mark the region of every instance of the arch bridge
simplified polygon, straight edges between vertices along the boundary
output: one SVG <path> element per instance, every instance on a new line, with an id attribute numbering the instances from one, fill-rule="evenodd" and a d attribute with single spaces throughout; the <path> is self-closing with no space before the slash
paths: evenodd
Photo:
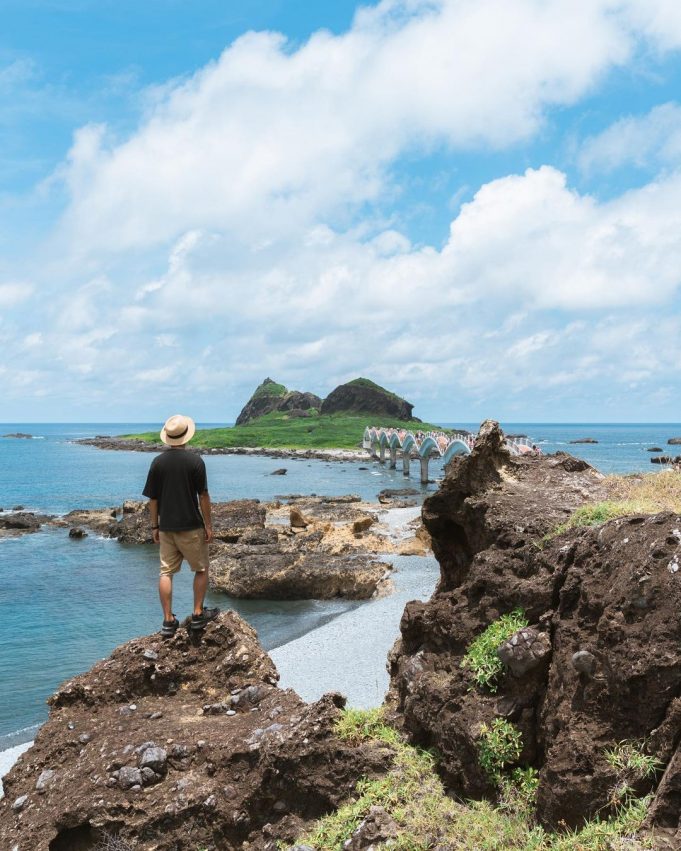
<path id="1" fill-rule="evenodd" d="M 390 469 L 396 468 L 398 452 L 402 455 L 403 475 L 410 476 L 410 460 L 418 459 L 420 463 L 421 482 L 425 484 L 428 480 L 428 465 L 431 457 L 441 458 L 446 465 L 455 455 L 469 455 L 475 445 L 476 435 L 467 432 L 449 433 L 442 431 L 414 431 L 405 429 L 376 426 L 366 426 L 362 446 L 382 463 L 386 463 L 386 454 L 390 456 Z M 527 438 L 511 438 L 505 437 L 505 445 L 513 456 L 536 450 L 532 441 Z"/>

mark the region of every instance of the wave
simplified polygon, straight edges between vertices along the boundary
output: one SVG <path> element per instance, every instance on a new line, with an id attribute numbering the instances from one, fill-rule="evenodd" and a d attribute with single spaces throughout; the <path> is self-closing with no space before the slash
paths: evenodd
<path id="1" fill-rule="evenodd" d="M 4 790 L 2 785 L 1 778 L 5 776 L 24 752 L 30 748 L 34 742 L 30 741 L 17 745 L 6 750 L 0 751 L 0 800 L 4 795 Z"/>

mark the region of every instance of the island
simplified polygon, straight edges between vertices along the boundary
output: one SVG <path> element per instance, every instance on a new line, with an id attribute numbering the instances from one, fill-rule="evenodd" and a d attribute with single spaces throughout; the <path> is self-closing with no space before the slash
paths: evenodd
<path id="1" fill-rule="evenodd" d="M 280 457 L 305 452 L 307 457 L 321 457 L 328 460 L 348 460 L 367 457 L 362 450 L 362 435 L 367 424 L 391 428 L 409 428 L 424 431 L 449 431 L 433 424 L 424 422 L 412 415 L 413 404 L 366 378 L 360 377 L 337 387 L 324 399 L 310 392 L 292 390 L 268 377 L 256 389 L 239 414 L 233 427 L 197 430 L 189 445 L 200 451 L 238 453 L 248 451 Z M 161 448 L 158 431 L 114 437 L 99 436 L 78 441 L 105 449 L 157 451 Z"/>

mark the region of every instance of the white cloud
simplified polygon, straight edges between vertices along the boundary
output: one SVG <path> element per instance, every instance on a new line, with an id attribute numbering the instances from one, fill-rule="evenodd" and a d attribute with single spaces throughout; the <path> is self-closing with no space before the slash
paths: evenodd
<path id="1" fill-rule="evenodd" d="M 7 308 L 12 307 L 28 299 L 31 295 L 33 291 L 33 285 L 22 282 L 12 282 L 0 284 L 0 308 Z"/>
<path id="2" fill-rule="evenodd" d="M 585 140 L 578 157 L 579 167 L 587 173 L 610 172 L 629 164 L 640 168 L 681 165 L 681 105 L 671 102 L 655 107 L 644 116 L 630 116 L 620 119 L 601 133 Z"/>
<path id="3" fill-rule="evenodd" d="M 359 13 L 351 30 L 339 36 L 320 31 L 295 50 L 277 33 L 250 33 L 239 39 L 216 60 L 189 80 L 162 90 L 138 132 L 119 145 L 108 140 L 101 127 L 84 128 L 77 134 L 65 173 L 73 198 L 64 225 L 80 248 L 122 250 L 164 243 L 190 230 L 230 230 L 253 247 L 283 238 L 378 196 L 386 188 L 386 169 L 399 154 L 440 145 L 457 148 L 504 146 L 528 138 L 541 127 L 547 107 L 573 103 L 591 89 L 609 69 L 628 60 L 637 45 L 633 25 L 641 26 L 660 48 L 679 44 L 667 30 L 662 41 L 655 21 L 639 3 L 608 0 L 514 0 L 388 0 Z"/>
<path id="4" fill-rule="evenodd" d="M 321 31 L 297 49 L 273 33 L 248 33 L 193 78 L 155 90 L 142 125 L 126 140 L 112 140 L 104 126 L 83 126 L 55 180 L 64 181 L 70 200 L 44 273 L 51 298 L 41 300 L 38 317 L 1 317 L 3 348 L 21 352 L 21 369 L 34 389 L 74 403 L 163 408 L 191 393 L 202 394 L 207 410 L 235 414 L 242 399 L 265 374 L 322 394 L 339 382 L 363 373 L 415 399 L 434 398 L 443 412 L 458 404 L 539 395 L 551 414 L 557 395 L 646 383 L 676 368 L 681 323 L 674 318 L 681 275 L 681 174 L 672 169 L 646 186 L 605 202 L 571 189 L 565 175 L 549 165 L 485 183 L 455 217 L 444 245 L 412 244 L 389 213 L 380 221 L 371 203 L 400 197 L 392 167 L 403 155 L 420 156 L 439 148 L 477 150 L 520 143 L 540 131 L 552 106 L 573 103 L 591 92 L 612 68 L 631 60 L 642 47 L 663 51 L 681 44 L 681 6 L 649 0 L 386 0 L 359 13 L 350 32 L 336 36 Z M 625 162 L 642 145 L 648 157 L 673 165 L 670 140 L 678 108 L 673 103 L 588 142 L 584 163 Z M 20 304 L 15 284 L 0 285 L 0 307 Z M 46 349 L 54 354 L 49 377 L 42 371 Z"/>

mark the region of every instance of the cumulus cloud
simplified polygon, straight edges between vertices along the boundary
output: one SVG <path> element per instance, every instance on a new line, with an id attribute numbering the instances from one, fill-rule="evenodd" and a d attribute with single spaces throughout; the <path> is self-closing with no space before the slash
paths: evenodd
<path id="1" fill-rule="evenodd" d="M 33 286 L 27 283 L 17 282 L 11 282 L 9 283 L 0 283 L 0 307 L 4 308 L 8 308 L 18 304 L 28 299 L 33 291 Z"/>
<path id="2" fill-rule="evenodd" d="M 269 239 L 283 238 L 320 217 L 338 217 L 346 209 L 376 199 L 385 188 L 388 166 L 402 153 L 442 146 L 452 149 L 505 146 L 528 138 L 541 127 L 548 107 L 572 103 L 592 89 L 608 70 L 630 58 L 637 42 L 633 27 L 638 24 L 659 48 L 679 44 L 668 27 L 661 38 L 659 22 L 638 3 L 609 0 L 552 0 L 546 4 L 530 0 L 388 0 L 358 13 L 352 28 L 341 36 L 319 31 L 297 49 L 276 33 L 247 33 L 191 79 L 163 89 L 137 132 L 122 144 L 108 139 L 102 127 L 83 128 L 76 137 L 64 175 L 73 197 L 64 227 L 81 246 L 116 251 L 164 243 L 191 229 L 228 229 L 239 234 L 254 247 Z"/>
<path id="3" fill-rule="evenodd" d="M 569 391 L 601 399 L 603 386 L 631 388 L 667 373 L 679 354 L 679 323 L 673 317 L 681 275 L 681 174 L 672 168 L 647 185 L 604 202 L 573 189 L 566 175 L 550 164 L 490 180 L 457 213 L 444 244 L 412 244 L 397 219 L 378 215 L 378 204 L 400 195 L 394 167 L 401 158 L 514 146 L 540 132 L 552 107 L 574 104 L 593 91 L 609 71 L 648 50 L 663 52 L 681 45 L 681 6 L 658 0 L 385 0 L 358 13 L 350 30 L 338 36 L 319 31 L 300 47 L 273 33 L 248 33 L 191 78 L 169 83 L 149 96 L 146 118 L 126 140 L 113 139 L 104 125 L 82 126 L 54 180 L 65 185 L 69 201 L 52 245 L 51 298 L 40 306 L 40 325 L 0 323 L 2 343 L 23 347 L 25 373 L 38 387 L 45 349 L 51 351 L 59 372 L 52 386 L 65 400 L 86 393 L 89 404 L 180 408 L 185 394 L 236 415 L 238 403 L 265 374 L 323 394 L 338 382 L 366 373 L 418 401 L 432 399 L 432 414 L 535 394 L 553 411 L 552 400 Z M 588 141 L 582 154 L 584 169 L 630 158 L 645 137 L 648 157 L 672 164 L 668 138 L 679 108 L 670 104 Z"/>
<path id="4" fill-rule="evenodd" d="M 580 169 L 588 173 L 611 172 L 624 166 L 633 166 L 639 168 L 658 168 L 662 166 L 678 166 L 681 162 L 681 106 L 673 101 L 655 107 L 643 116 L 628 116 L 617 121 L 601 133 L 584 141 L 579 156 Z"/>

